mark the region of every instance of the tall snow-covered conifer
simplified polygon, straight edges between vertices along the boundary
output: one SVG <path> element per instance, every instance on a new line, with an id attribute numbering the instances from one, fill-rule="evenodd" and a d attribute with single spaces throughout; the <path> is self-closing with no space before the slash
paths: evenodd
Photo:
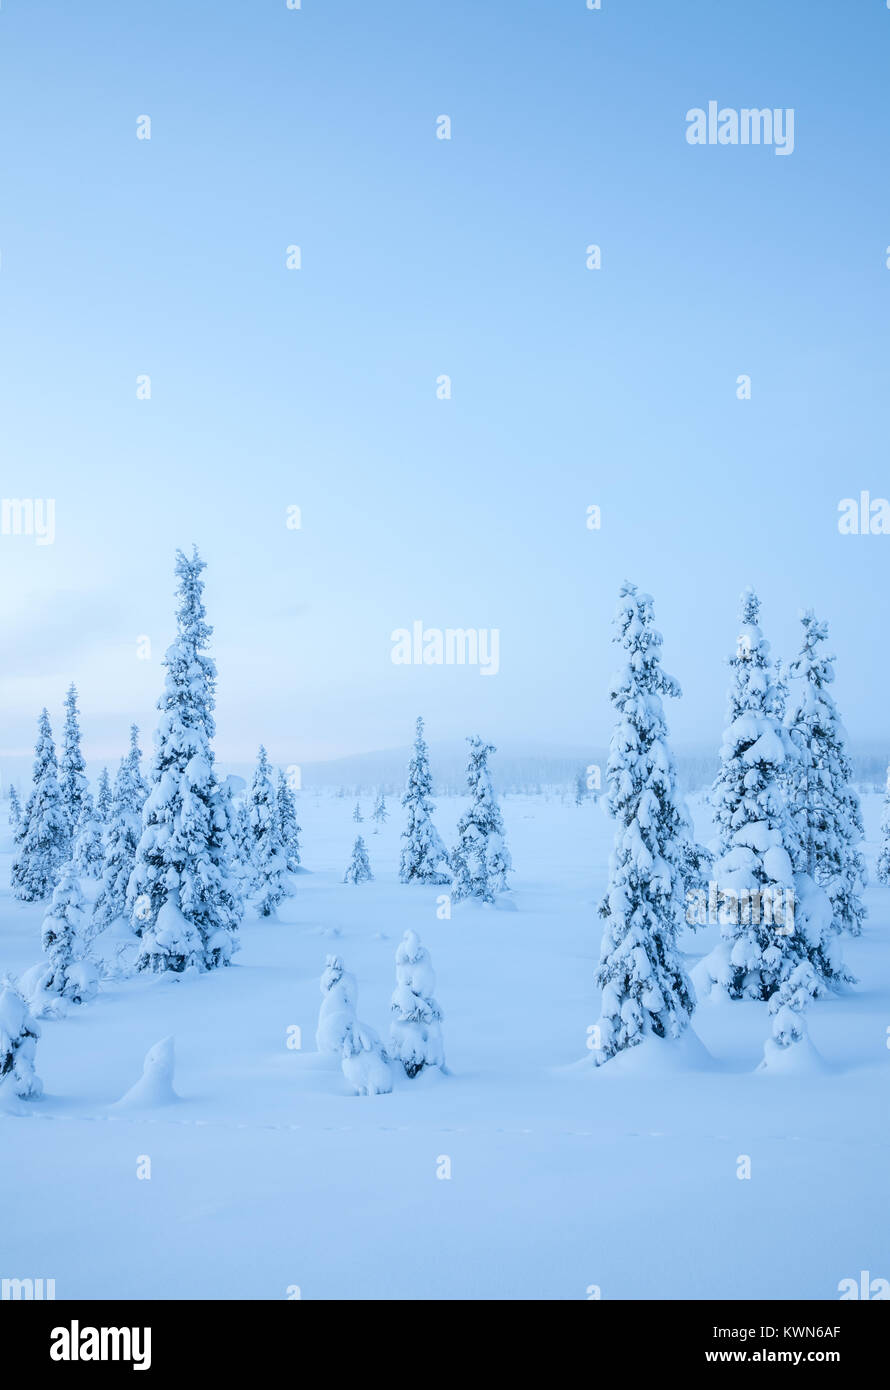
<path id="1" fill-rule="evenodd" d="M 781 704 L 773 683 L 769 649 L 758 624 L 760 601 L 751 589 L 742 594 L 736 652 L 729 662 L 732 671 L 726 729 L 721 750 L 721 768 L 710 793 L 720 850 L 714 869 L 720 904 L 721 942 L 695 970 L 700 992 L 709 992 L 715 984 L 731 997 L 768 1000 L 805 958 L 817 965 L 813 978 L 843 972 L 827 961 L 836 954 L 829 943 L 831 910 L 827 897 L 806 874 L 794 874 L 796 836 L 783 791 L 797 750 L 778 716 Z"/>
<path id="2" fill-rule="evenodd" d="M 284 772 L 279 770 L 277 788 L 277 799 L 282 841 L 286 857 L 287 871 L 292 874 L 299 870 L 301 861 L 300 844 L 299 837 L 302 830 L 298 823 L 296 796 Z"/>
<path id="3" fill-rule="evenodd" d="M 261 916 L 271 916 L 288 893 L 286 848 L 283 840 L 278 799 L 266 750 L 261 745 L 250 793 L 250 822 L 253 838 L 253 859 L 255 874 L 255 904 Z"/>
<path id="4" fill-rule="evenodd" d="M 457 823 L 458 840 L 450 859 L 452 870 L 452 899 L 456 902 L 466 898 L 474 898 L 489 904 L 493 903 L 496 895 L 507 890 L 506 876 L 513 864 L 504 839 L 504 826 L 499 805 L 492 786 L 488 765 L 488 755 L 496 751 L 495 746 L 485 743 L 478 735 L 467 739 L 470 746 L 467 769 L 468 789 L 472 802 Z"/>
<path id="5" fill-rule="evenodd" d="M 602 988 L 602 1010 L 594 1053 L 598 1066 L 650 1037 L 676 1040 L 684 1033 L 696 1003 L 676 941 L 684 922 L 686 882 L 684 860 L 688 845 L 688 815 L 678 791 L 675 761 L 668 744 L 661 696 L 680 696 L 679 684 L 660 668 L 661 634 L 655 629 L 652 598 L 627 582 L 621 588 L 613 638 L 625 651 L 625 664 L 612 680 L 609 694 L 617 716 L 611 739 L 607 771 L 607 806 L 617 825 L 610 863 L 608 891 L 598 911 L 605 923 L 597 981 Z"/>
<path id="6" fill-rule="evenodd" d="M 81 749 L 81 737 L 76 686 L 72 682 L 66 694 L 63 745 L 59 763 L 59 779 L 63 805 L 69 833 L 69 840 L 73 840 L 81 813 L 84 798 L 88 791 L 88 784 L 85 772 L 85 764 Z"/>
<path id="7" fill-rule="evenodd" d="M 11 881 L 14 895 L 22 901 L 40 901 L 50 895 L 58 879 L 60 868 L 68 851 L 69 831 L 59 784 L 56 755 L 48 713 L 45 708 L 40 715 L 33 774 L 33 786 L 16 836 Z"/>
<path id="8" fill-rule="evenodd" d="M 233 852 L 223 790 L 215 770 L 211 739 L 215 731 L 213 716 L 216 671 L 214 662 L 204 654 L 212 632 L 206 621 L 201 574 L 205 566 L 195 549 L 190 559 L 177 552 L 178 636 L 165 654 L 165 689 L 158 703 L 160 714 L 150 775 L 150 790 L 143 809 L 142 829 L 127 898 L 135 929 L 143 936 L 138 966 L 144 970 L 181 972 L 188 968 L 209 969 L 228 964 L 237 944 L 237 931 L 242 913 L 239 885 L 232 864 Z"/>
<path id="9" fill-rule="evenodd" d="M 432 797 L 432 781 L 422 718 L 417 718 L 413 756 L 409 762 L 407 786 L 401 802 L 407 813 L 406 825 L 401 837 L 400 880 L 403 884 L 412 882 L 444 885 L 450 881 L 447 850 L 431 819 L 435 809 Z"/>
<path id="10" fill-rule="evenodd" d="M 800 684 L 800 692 L 788 715 L 787 725 L 799 757 L 790 766 L 788 781 L 789 804 L 797 838 L 794 860 L 795 871 L 806 873 L 825 889 L 832 904 L 834 932 L 860 935 L 866 910 L 861 896 L 866 883 L 865 863 L 859 847 L 864 837 L 860 804 L 852 784 L 853 769 L 846 747 L 846 735 L 836 706 L 827 688 L 834 680 L 834 657 L 822 650 L 828 636 L 828 627 L 809 610 L 802 614 L 803 639 L 801 652 L 789 672 Z"/>

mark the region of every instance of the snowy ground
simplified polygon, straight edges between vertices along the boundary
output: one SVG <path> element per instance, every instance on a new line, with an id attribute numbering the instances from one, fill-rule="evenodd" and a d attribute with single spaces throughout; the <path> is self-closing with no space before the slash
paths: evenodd
<path id="1" fill-rule="evenodd" d="M 548 797 L 509 797 L 504 803 L 516 912 L 457 908 L 450 922 L 436 919 L 436 890 L 402 888 L 396 879 L 400 807 L 380 834 L 351 822 L 354 800 L 303 794 L 300 804 L 306 872 L 275 922 L 246 921 L 235 966 L 198 979 L 106 981 L 97 1000 L 43 1027 L 36 1060 L 46 1096 L 0 1118 L 0 1277 L 55 1278 L 57 1297 L 285 1298 L 295 1284 L 304 1298 L 585 1298 L 594 1284 L 605 1298 L 837 1298 L 841 1278 L 890 1277 L 887 1192 L 890 993 L 890 891 L 872 885 L 866 935 L 846 949 L 859 986 L 810 1010 L 810 1035 L 831 1070 L 812 1079 L 754 1075 L 768 1028 L 766 1007 L 750 1004 L 703 1006 L 694 1023 L 716 1068 L 653 1078 L 595 1072 L 584 1040 L 599 1011 L 593 977 L 601 933 L 594 909 L 604 885 L 611 828 L 601 808 Z M 386 1036 L 396 945 L 408 926 L 419 931 L 436 967 L 449 1075 L 401 1081 L 392 1095 L 359 1099 L 313 1050 L 323 958 L 336 950 L 359 981 L 359 1016 Z M 8 853 L 0 855 L 0 970 L 19 971 L 38 960 L 41 910 L 11 900 Z M 139 1076 L 147 1048 L 168 1034 L 175 1035 L 179 1104 L 146 1111 L 111 1108 Z M 357 828 L 365 835 L 376 882 L 353 887 L 340 883 Z M 874 864 L 879 800 L 865 798 L 869 866 Z M 436 822 L 449 843 L 462 805 L 441 801 Z M 713 928 L 683 940 L 692 965 L 714 942 Z M 286 1046 L 291 1025 L 302 1028 L 303 1051 Z M 740 1155 L 751 1156 L 751 1180 L 736 1177 Z M 151 1158 L 151 1180 L 136 1177 L 141 1155 Z M 451 1179 L 437 1178 L 443 1155 L 451 1159 Z"/>

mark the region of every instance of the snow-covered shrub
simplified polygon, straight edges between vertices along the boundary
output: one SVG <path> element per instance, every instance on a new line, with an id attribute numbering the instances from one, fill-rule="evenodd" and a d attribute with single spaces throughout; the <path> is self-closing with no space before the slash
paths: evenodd
<path id="1" fill-rule="evenodd" d="M 396 984 L 391 1005 L 394 1016 L 391 1026 L 390 1056 L 401 1062 L 408 1076 L 413 1077 L 426 1067 L 443 1067 L 444 1051 L 440 1025 L 442 1014 L 434 997 L 435 977 L 428 952 L 414 931 L 408 930 L 396 950 Z"/>
<path id="2" fill-rule="evenodd" d="M 378 1036 L 368 1025 L 352 1020 L 347 1026 L 342 1048 L 342 1073 L 357 1095 L 372 1095 L 385 1094 L 392 1091 L 392 1076 L 383 1047 Z"/>
<path id="3" fill-rule="evenodd" d="M 99 978 L 97 969 L 93 961 L 85 957 L 74 961 L 67 967 L 64 998 L 75 1004 L 87 1003 L 97 996 L 99 985 Z"/>
<path id="4" fill-rule="evenodd" d="M 355 1007 L 357 999 L 357 984 L 354 976 L 345 970 L 342 958 L 328 954 L 320 982 L 322 997 L 316 1034 L 316 1044 L 319 1052 L 341 1053 L 348 1027 L 355 1019 Z"/>
<path id="5" fill-rule="evenodd" d="M 772 1019 L 772 1035 L 765 1042 L 764 1055 L 758 1069 L 779 1072 L 792 1072 L 804 1070 L 823 1070 L 823 1063 L 809 1040 L 806 1021 L 806 1011 L 812 999 L 819 991 L 820 981 L 809 960 L 804 959 L 798 964 L 780 984 L 769 1000 L 768 1008 Z"/>
<path id="6" fill-rule="evenodd" d="M 40 1028 L 31 1016 L 25 1002 L 10 983 L 6 982 L 0 987 L 0 1089 L 8 1087 L 20 1098 L 38 1098 L 42 1093 L 42 1083 L 35 1071 L 36 1043 L 40 1036 Z"/>

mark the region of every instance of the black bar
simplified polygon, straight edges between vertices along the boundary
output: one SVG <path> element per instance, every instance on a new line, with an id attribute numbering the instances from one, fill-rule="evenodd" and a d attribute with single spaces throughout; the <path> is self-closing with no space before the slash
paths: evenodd
<path id="1" fill-rule="evenodd" d="M 255 1372 L 283 1357 L 296 1379 L 310 1373 L 305 1357 L 316 1359 L 355 1346 L 357 1361 L 370 1355 L 391 1366 L 390 1357 L 420 1355 L 420 1365 L 432 1354 L 438 1379 L 451 1359 L 457 1374 L 465 1375 L 481 1353 L 508 1360 L 539 1349 L 550 1357 L 550 1380 L 569 1355 L 582 1355 L 586 1378 L 605 1378 L 617 1358 L 631 1376 L 645 1378 L 658 1366 L 662 1376 L 693 1369 L 706 1377 L 730 1367 L 755 1374 L 766 1366 L 793 1370 L 823 1365 L 848 1379 L 851 1373 L 883 1367 L 890 1324 L 887 1302 L 872 1298 L 865 1307 L 857 1301 L 713 1302 L 579 1300 L 574 1308 L 568 1302 L 418 1301 L 411 1304 L 319 1301 L 9 1301 L 0 1303 L 0 1337 L 4 1346 L 26 1348 L 28 1366 L 67 1378 L 73 1374 L 132 1373 L 141 1359 L 144 1374 L 194 1370 L 225 1373 Z M 108 1333 L 103 1344 L 108 1360 L 84 1359 L 83 1352 L 103 1348 L 101 1329 L 137 1329 L 136 1338 Z M 482 1333 L 483 1344 L 476 1353 L 459 1335 L 465 1326 Z M 69 1360 L 53 1359 L 52 1349 L 68 1353 Z M 129 1351 L 130 1359 L 111 1359 L 116 1346 L 120 1356 Z M 399 1326 L 409 1341 L 399 1349 Z M 329 1331 L 333 1340 L 315 1341 Z"/>

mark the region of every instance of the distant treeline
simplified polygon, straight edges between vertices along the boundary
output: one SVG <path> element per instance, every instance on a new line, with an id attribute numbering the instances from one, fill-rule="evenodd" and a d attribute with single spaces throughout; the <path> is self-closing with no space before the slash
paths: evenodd
<path id="1" fill-rule="evenodd" d="M 498 794 L 576 793 L 579 777 L 595 786 L 597 777 L 588 770 L 598 767 L 601 786 L 605 787 L 607 749 L 593 749 L 589 755 L 516 755 L 497 753 L 489 760 L 493 783 Z M 382 790 L 388 798 L 402 795 L 410 749 L 361 755 L 302 767 L 302 786 L 307 790 L 323 790 L 354 797 L 366 797 Z M 466 755 L 462 748 L 437 749 L 434 745 L 430 750 L 435 793 L 440 796 L 464 796 L 466 789 Z M 676 760 L 681 789 L 688 794 L 709 786 L 717 775 L 720 754 L 716 750 L 676 752 Z M 887 769 L 887 751 L 850 749 L 855 783 L 861 790 L 884 791 Z M 30 783 L 30 766 L 17 758 L 17 766 L 0 767 L 2 794 L 6 799 L 10 782 L 14 782 L 21 798 L 27 796 Z M 240 774 L 248 783 L 252 775 L 252 765 L 221 762 L 222 771 Z M 90 766 L 87 773 L 94 779 L 99 769 Z"/>
<path id="2" fill-rule="evenodd" d="M 499 752 L 489 760 L 494 788 L 500 794 L 575 793 L 579 779 L 596 785 L 596 774 L 590 775 L 590 769 L 598 767 L 601 786 L 605 788 L 607 749 L 592 749 L 589 758 L 565 756 L 502 756 Z M 405 773 L 398 756 L 386 753 L 310 766 L 304 770 L 303 785 L 308 789 L 328 789 L 349 796 L 367 796 L 381 789 L 388 796 L 399 796 L 404 788 Z M 676 760 L 681 787 L 687 794 L 711 786 L 719 770 L 719 751 L 677 753 Z M 440 796 L 461 796 L 466 792 L 465 764 L 462 756 L 450 753 L 436 757 L 436 748 L 430 748 L 435 793 Z M 854 781 L 860 789 L 883 791 L 887 772 L 886 753 L 851 750 L 851 757 L 854 767 Z"/>

